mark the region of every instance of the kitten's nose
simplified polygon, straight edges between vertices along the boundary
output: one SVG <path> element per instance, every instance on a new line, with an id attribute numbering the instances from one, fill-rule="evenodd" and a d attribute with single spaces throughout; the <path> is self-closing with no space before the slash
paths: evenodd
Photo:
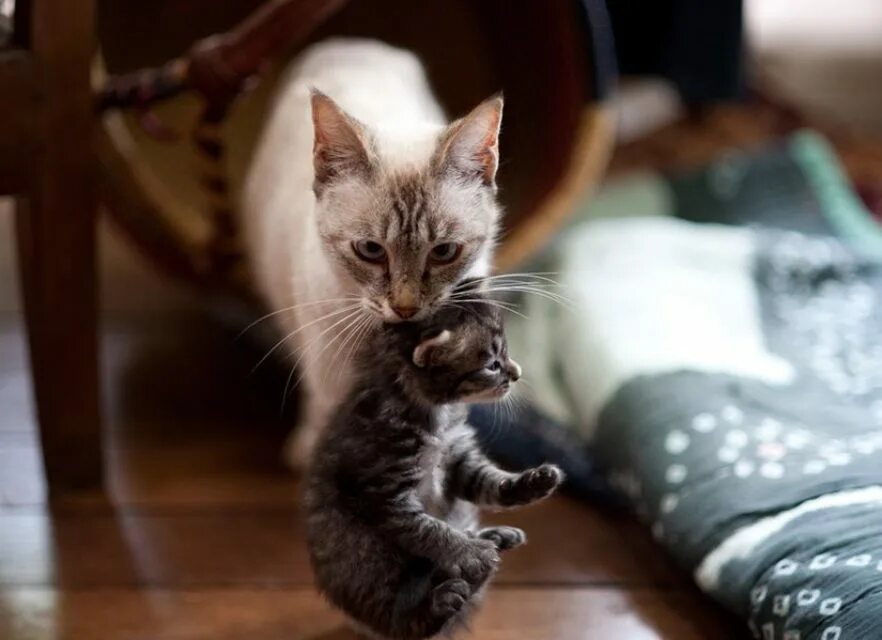
<path id="1" fill-rule="evenodd" d="M 404 306 L 390 305 L 392 310 L 400 317 L 403 319 L 407 319 L 412 317 L 417 313 L 419 309 L 413 306 Z"/>
<path id="2" fill-rule="evenodd" d="M 516 361 L 509 359 L 507 363 L 507 370 L 509 377 L 512 382 L 516 382 L 521 376 L 522 370 L 520 366 Z"/>

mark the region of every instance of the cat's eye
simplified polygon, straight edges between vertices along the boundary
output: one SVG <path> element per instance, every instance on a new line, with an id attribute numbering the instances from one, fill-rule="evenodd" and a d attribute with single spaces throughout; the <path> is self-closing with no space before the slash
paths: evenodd
<path id="1" fill-rule="evenodd" d="M 361 259 L 368 262 L 377 263 L 383 262 L 386 258 L 386 250 L 382 245 L 376 242 L 368 240 L 360 240 L 352 243 L 354 253 Z"/>
<path id="2" fill-rule="evenodd" d="M 447 264 L 451 263 L 458 258 L 461 252 L 462 248 L 461 244 L 450 242 L 437 244 L 430 250 L 430 260 L 436 264 Z"/>
<path id="3" fill-rule="evenodd" d="M 486 366 L 486 369 L 491 370 L 489 371 L 497 372 L 501 369 L 501 365 L 499 361 L 498 360 L 494 360 Z"/>

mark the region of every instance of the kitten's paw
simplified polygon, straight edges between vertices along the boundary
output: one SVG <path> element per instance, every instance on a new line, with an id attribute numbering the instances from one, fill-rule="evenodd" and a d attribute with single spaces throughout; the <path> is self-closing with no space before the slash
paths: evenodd
<path id="1" fill-rule="evenodd" d="M 465 580 L 459 579 L 449 579 L 434 588 L 431 594 L 431 609 L 433 616 L 445 621 L 448 620 L 460 612 L 471 595 L 472 591 L 470 586 Z"/>
<path id="2" fill-rule="evenodd" d="M 524 531 L 518 528 L 507 526 L 499 526 L 480 530 L 477 534 L 478 537 L 493 542 L 497 549 L 501 551 L 512 549 L 526 543 L 527 539 Z"/>
<path id="3" fill-rule="evenodd" d="M 563 481 L 564 475 L 560 468 L 551 464 L 544 464 L 538 467 L 524 471 L 514 479 L 503 482 L 500 488 L 500 505 L 509 506 L 528 504 L 542 499 L 550 495 Z"/>
<path id="4" fill-rule="evenodd" d="M 471 540 L 459 557 L 455 559 L 450 570 L 452 576 L 463 579 L 475 590 L 485 583 L 496 569 L 500 559 L 496 546 L 492 541 L 478 538 Z"/>

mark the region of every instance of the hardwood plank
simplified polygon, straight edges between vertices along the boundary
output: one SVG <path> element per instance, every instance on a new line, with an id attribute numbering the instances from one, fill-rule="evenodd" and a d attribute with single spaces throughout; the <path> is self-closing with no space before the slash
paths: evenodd
<path id="1" fill-rule="evenodd" d="M 51 637 L 67 640 L 203 640 L 354 640 L 358 637 L 346 629 L 341 614 L 334 612 L 310 589 L 274 590 L 194 590 L 183 592 L 160 590 L 136 591 L 115 589 L 90 591 L 60 592 L 49 589 L 15 589 L 0 591 L 0 637 L 10 640 Z M 490 591 L 474 622 L 472 633 L 462 636 L 479 640 L 594 640 L 651 640 L 655 639 L 698 640 L 746 637 L 738 623 L 722 616 L 692 592 L 627 591 L 607 588 L 570 590 L 550 589 L 494 589 Z"/>
<path id="2" fill-rule="evenodd" d="M 214 441 L 209 436 L 161 445 L 127 444 L 124 439 L 112 440 L 107 452 L 108 470 L 108 492 L 115 506 L 153 510 L 168 508 L 217 511 L 220 507 L 235 510 L 252 509 L 292 509 L 299 492 L 294 476 L 282 465 L 279 455 L 282 438 L 265 432 L 248 433 L 242 428 L 240 437 L 220 430 Z M 46 499 L 34 489 L 42 485 L 36 437 L 32 432 L 5 432 L 0 429 L 0 473 L 16 479 L 15 486 L 1 486 L 6 506 L 43 506 Z M 101 506 L 106 502 L 102 493 L 82 493 L 58 500 L 58 509 Z M 195 426 L 207 434 L 210 426 Z"/>
<path id="3" fill-rule="evenodd" d="M 197 511 L 171 508 L 159 511 L 77 509 L 52 513 L 18 509 L 0 510 L 0 585 L 57 585 L 69 588 L 142 585 L 189 588 L 208 585 L 283 586 L 310 584 L 311 578 L 301 514 L 293 506 L 286 509 Z M 498 582 L 505 584 L 534 585 L 543 584 L 566 585 L 622 584 L 641 585 L 677 585 L 685 582 L 656 552 L 646 553 L 645 541 L 635 536 L 636 544 L 624 543 L 623 526 L 566 499 L 555 499 L 531 508 L 485 518 L 489 522 L 504 522 L 526 529 L 531 543 L 505 556 Z"/>
<path id="4" fill-rule="evenodd" d="M 282 412 L 282 387 L 285 379 L 269 366 L 253 371 L 262 353 L 236 340 L 236 333 L 200 318 L 170 320 L 146 317 L 137 322 L 109 322 L 103 337 L 102 368 L 104 375 L 104 410 L 108 429 L 116 432 L 128 444 L 136 440 L 155 443 L 165 443 L 195 436 L 209 436 L 222 427 L 230 433 L 248 431 L 243 425 L 267 425 L 281 434 L 294 422 L 297 394 L 292 392 Z M 22 322 L 7 316 L 0 318 L 0 421 L 0 431 L 30 431 L 35 429 L 30 372 L 28 368 Z"/>

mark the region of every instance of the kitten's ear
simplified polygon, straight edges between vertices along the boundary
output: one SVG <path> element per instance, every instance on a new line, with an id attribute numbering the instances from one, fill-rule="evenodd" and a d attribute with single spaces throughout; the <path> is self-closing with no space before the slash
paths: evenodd
<path id="1" fill-rule="evenodd" d="M 314 127 L 314 142 L 313 155 L 315 176 L 314 190 L 318 196 L 326 185 L 339 177 L 357 175 L 368 175 L 371 171 L 372 166 L 368 149 L 368 136 L 362 124 L 347 114 L 329 97 L 315 89 L 311 89 L 312 116 Z"/>
<path id="2" fill-rule="evenodd" d="M 421 368 L 426 366 L 429 359 L 430 353 L 433 349 L 446 343 L 451 339 L 451 332 L 448 330 L 443 330 L 438 334 L 422 341 L 415 349 L 413 353 L 413 362 L 416 366 Z"/>
<path id="3" fill-rule="evenodd" d="M 440 140 L 435 160 L 440 171 L 452 173 L 468 180 L 479 180 L 485 185 L 494 186 L 499 157 L 498 142 L 503 110 L 503 99 L 500 93 L 481 103 L 465 117 L 449 125 Z"/>

